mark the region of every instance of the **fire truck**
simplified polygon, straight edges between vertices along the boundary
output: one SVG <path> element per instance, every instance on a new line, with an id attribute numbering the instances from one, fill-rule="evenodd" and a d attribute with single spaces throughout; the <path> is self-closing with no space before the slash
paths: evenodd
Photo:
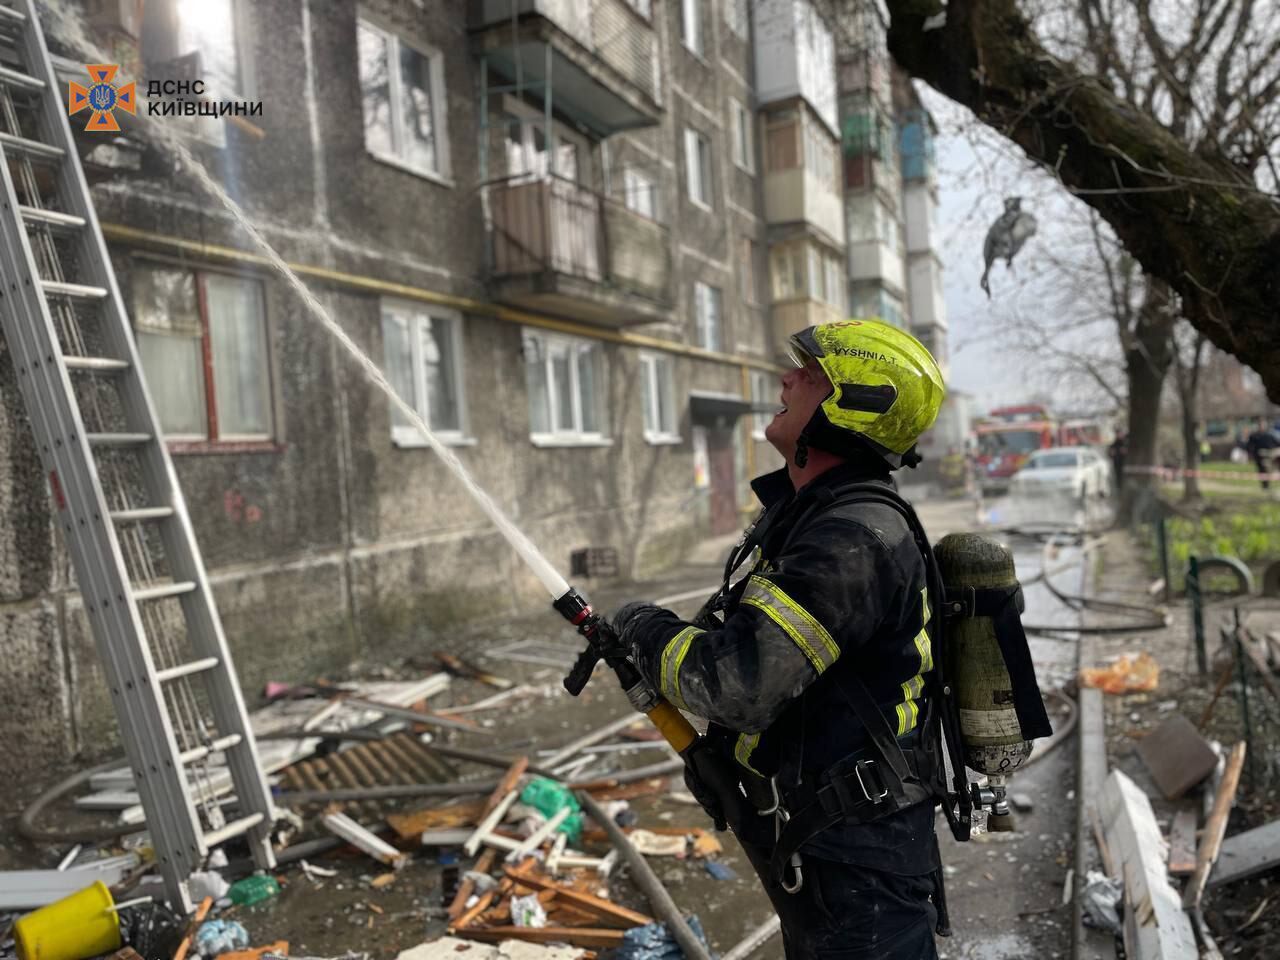
<path id="1" fill-rule="evenodd" d="M 1043 405 L 1028 404 L 991 409 L 986 417 L 975 422 L 973 429 L 976 441 L 976 470 L 978 482 L 984 492 L 1001 490 L 1007 487 L 1009 480 L 1034 451 L 1057 445 L 1060 425 Z"/>

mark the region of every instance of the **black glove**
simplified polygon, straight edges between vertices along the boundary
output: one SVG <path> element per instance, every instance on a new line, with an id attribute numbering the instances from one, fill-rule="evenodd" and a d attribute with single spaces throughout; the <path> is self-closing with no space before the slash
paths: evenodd
<path id="1" fill-rule="evenodd" d="M 642 628 L 644 622 L 654 613 L 661 612 L 662 608 L 646 601 L 633 601 L 622 606 L 615 614 L 611 620 L 611 625 L 617 634 L 622 645 L 630 651 L 639 637 L 637 628 Z"/>

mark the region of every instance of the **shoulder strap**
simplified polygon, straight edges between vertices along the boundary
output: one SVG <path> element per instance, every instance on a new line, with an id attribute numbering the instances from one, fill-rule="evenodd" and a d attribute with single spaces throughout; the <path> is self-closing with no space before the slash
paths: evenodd
<path id="1" fill-rule="evenodd" d="M 969 840 L 972 805 L 961 745 L 959 713 L 954 691 L 947 678 L 942 639 L 942 612 L 945 600 L 945 590 L 940 571 L 926 534 L 912 506 L 893 488 L 882 484 L 859 482 L 845 485 L 832 491 L 832 503 L 875 502 L 892 507 L 903 516 L 925 562 L 929 592 L 933 599 L 928 627 L 933 665 L 929 691 L 940 707 L 930 713 L 923 736 L 940 739 L 951 767 L 953 792 L 942 798 L 944 812 L 956 840 Z M 886 753 L 885 747 L 872 734 L 872 739 L 896 773 L 898 767 L 888 756 L 893 752 L 904 766 L 905 760 L 895 737 L 891 737 L 892 749 Z M 856 698 L 849 698 L 860 718 L 870 731 L 875 730 L 858 709 Z M 892 732 L 878 708 L 873 708 L 884 731 Z M 855 676 L 864 691 L 866 686 Z"/>

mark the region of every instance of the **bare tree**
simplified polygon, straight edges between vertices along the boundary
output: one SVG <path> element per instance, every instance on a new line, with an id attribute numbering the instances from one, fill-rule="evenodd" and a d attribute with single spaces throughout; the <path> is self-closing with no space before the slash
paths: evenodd
<path id="1" fill-rule="evenodd" d="M 1231 0 L 887 0 L 889 49 L 899 63 L 1006 136 L 1100 214 L 1144 271 L 1161 285 L 1148 285 L 1131 332 L 1139 359 L 1153 376 L 1166 350 L 1156 349 L 1149 337 L 1168 334 L 1168 297 L 1177 294 L 1187 320 L 1211 341 L 1250 364 L 1261 375 L 1272 398 L 1280 400 L 1280 340 L 1275 331 L 1275 304 L 1280 301 L 1280 204 L 1274 194 L 1280 118 L 1280 4 Z M 838 12 L 865 0 L 827 0 Z"/>
<path id="2" fill-rule="evenodd" d="M 1201 496 L 1198 478 L 1194 475 L 1200 464 L 1200 439 L 1198 435 L 1200 382 L 1206 337 L 1203 332 L 1195 329 L 1184 323 L 1178 323 L 1173 331 L 1171 357 L 1179 404 L 1179 417 L 1183 449 L 1183 500 L 1198 500 Z"/>

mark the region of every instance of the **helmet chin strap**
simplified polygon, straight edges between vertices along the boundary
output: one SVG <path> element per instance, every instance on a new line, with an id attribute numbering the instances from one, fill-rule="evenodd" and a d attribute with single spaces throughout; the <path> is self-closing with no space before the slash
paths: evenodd
<path id="1" fill-rule="evenodd" d="M 794 458 L 795 465 L 800 468 L 804 468 L 808 461 L 808 451 L 809 447 L 807 437 L 803 432 L 797 440 Z"/>

